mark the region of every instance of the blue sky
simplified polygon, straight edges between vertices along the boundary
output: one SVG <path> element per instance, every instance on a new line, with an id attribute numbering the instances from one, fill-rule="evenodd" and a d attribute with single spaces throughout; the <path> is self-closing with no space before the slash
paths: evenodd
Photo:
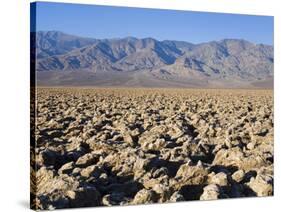
<path id="1" fill-rule="evenodd" d="M 121 7 L 114 7 L 77 4 L 39 2 L 37 5 L 37 31 L 44 30 L 58 30 L 66 33 L 83 36 L 97 38 L 118 38 L 132 36 L 140 38 L 151 37 L 161 40 L 180 40 L 195 43 L 205 42 L 227 38 L 236 38 L 248 40 L 256 43 L 273 44 L 273 17 L 268 16 L 239 15 L 218 13 L 196 12 L 184 11 L 149 9 Z"/>

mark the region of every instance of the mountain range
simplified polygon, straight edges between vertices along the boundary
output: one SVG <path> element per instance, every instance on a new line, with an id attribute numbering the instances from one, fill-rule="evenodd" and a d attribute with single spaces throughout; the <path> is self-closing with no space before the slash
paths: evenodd
<path id="1" fill-rule="evenodd" d="M 57 31 L 40 31 L 35 33 L 36 39 L 36 72 L 38 85 L 47 86 L 113 86 L 156 87 L 200 87 L 253 88 L 260 87 L 273 88 L 273 73 L 274 57 L 273 46 L 261 44 L 257 44 L 241 39 L 226 39 L 197 44 L 182 41 L 166 40 L 160 41 L 153 38 L 141 38 L 130 37 L 111 39 L 102 39 L 86 38 L 67 34 Z"/>

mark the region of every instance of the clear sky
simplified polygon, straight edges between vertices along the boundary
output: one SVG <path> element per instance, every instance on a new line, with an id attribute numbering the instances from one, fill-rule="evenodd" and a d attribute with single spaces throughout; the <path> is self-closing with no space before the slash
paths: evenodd
<path id="1" fill-rule="evenodd" d="M 141 38 L 148 37 L 152 37 L 159 40 L 178 40 L 196 43 L 205 42 L 227 38 L 235 38 L 244 39 L 256 43 L 273 44 L 273 17 L 268 16 L 239 15 L 218 13 L 196 12 L 153 9 L 146 9 L 122 7 L 117 7 L 75 4 L 57 3 L 39 2 L 37 5 L 37 31 L 44 30 L 56 30 L 71 34 L 95 38 L 120 38 L 130 36 Z"/>

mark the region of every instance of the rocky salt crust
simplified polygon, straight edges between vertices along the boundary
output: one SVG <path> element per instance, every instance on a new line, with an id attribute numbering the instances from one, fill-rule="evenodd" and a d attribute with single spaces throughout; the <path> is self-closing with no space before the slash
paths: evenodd
<path id="1" fill-rule="evenodd" d="M 36 174 L 36 198 L 34 204 L 37 209 L 49 209 L 71 207 L 104 206 L 172 202 L 191 200 L 210 200 L 224 198 L 273 195 L 273 96 L 272 91 L 255 90 L 197 90 L 175 89 L 64 89 L 38 88 L 37 97 L 36 138 L 36 149 L 35 162 L 37 167 Z"/>

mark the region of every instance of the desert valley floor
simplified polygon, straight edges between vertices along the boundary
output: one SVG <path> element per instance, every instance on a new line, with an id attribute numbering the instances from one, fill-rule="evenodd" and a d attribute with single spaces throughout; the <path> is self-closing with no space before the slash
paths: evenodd
<path id="1" fill-rule="evenodd" d="M 34 205 L 40 209 L 92 206 L 103 206 L 170 202 L 256 196 L 273 196 L 273 90 L 189 89 L 108 88 L 38 88 L 36 99 L 37 110 L 35 135 L 36 139 L 36 153 L 34 162 L 37 170 L 34 182 L 37 197 Z"/>

